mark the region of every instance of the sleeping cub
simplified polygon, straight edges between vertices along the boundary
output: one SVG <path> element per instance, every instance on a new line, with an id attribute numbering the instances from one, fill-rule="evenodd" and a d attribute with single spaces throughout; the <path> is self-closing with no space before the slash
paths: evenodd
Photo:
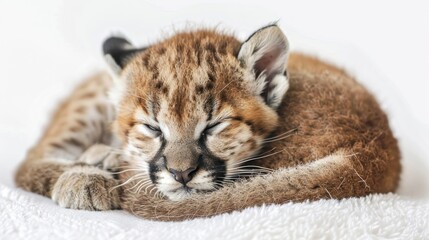
<path id="1" fill-rule="evenodd" d="M 397 143 L 389 128 L 387 119 L 375 100 L 362 86 L 341 70 L 315 59 L 298 54 L 291 54 L 288 65 L 288 40 L 277 25 L 270 25 L 258 30 L 243 42 L 230 35 L 210 30 L 183 32 L 148 47 L 135 48 L 123 37 L 111 37 L 104 42 L 103 51 L 110 66 L 111 76 L 102 73 L 91 78 L 78 87 L 60 107 L 39 143 L 32 149 L 16 175 L 16 183 L 22 188 L 50 197 L 61 206 L 79 209 L 106 210 L 120 207 L 147 218 L 162 220 L 179 220 L 200 216 L 208 216 L 256 205 L 328 198 L 342 198 L 395 191 L 398 183 L 400 168 Z M 115 178 L 119 172 L 120 180 Z"/>

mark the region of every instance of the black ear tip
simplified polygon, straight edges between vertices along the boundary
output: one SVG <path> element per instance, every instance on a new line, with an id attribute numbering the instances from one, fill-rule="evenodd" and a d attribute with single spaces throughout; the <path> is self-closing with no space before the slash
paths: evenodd
<path id="1" fill-rule="evenodd" d="M 274 27 L 279 28 L 278 23 L 278 21 L 276 21 L 269 23 L 269 24 L 262 27 L 256 31 L 251 34 L 244 42 L 246 42 L 252 38 L 256 34 L 266 29 Z"/>
<path id="2" fill-rule="evenodd" d="M 119 52 L 117 51 L 122 51 L 132 47 L 132 44 L 126 39 L 122 37 L 115 36 L 111 36 L 105 40 L 102 46 L 103 53 L 104 55 L 109 54 L 113 54 Z"/>

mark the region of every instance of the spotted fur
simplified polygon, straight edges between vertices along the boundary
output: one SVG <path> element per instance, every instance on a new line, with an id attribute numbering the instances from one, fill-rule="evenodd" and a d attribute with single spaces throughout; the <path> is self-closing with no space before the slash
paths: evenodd
<path id="1" fill-rule="evenodd" d="M 119 206 L 145 218 L 160 220 L 180 220 L 228 212 L 266 203 L 279 203 L 326 198 L 341 198 L 394 191 L 397 186 L 400 168 L 397 143 L 389 128 L 387 119 L 372 96 L 360 85 L 343 71 L 315 59 L 297 54 L 292 54 L 288 64 L 288 41 L 278 26 L 270 25 L 257 31 L 242 43 L 229 34 L 208 30 L 182 32 L 153 45 L 137 49 L 123 37 L 112 37 L 106 40 L 103 49 L 112 71 L 111 78 L 103 74 L 86 81 L 61 107 L 39 143 L 31 150 L 16 177 L 17 184 L 26 189 L 51 197 L 62 206 L 83 209 L 111 209 Z M 120 168 L 121 185 L 111 173 Z M 73 189 L 71 195 L 65 188 Z"/>
<path id="2" fill-rule="evenodd" d="M 121 63 L 123 58 L 130 59 L 118 73 L 116 80 L 121 86 L 115 95 L 120 96 L 117 102 L 118 116 L 114 126 L 124 145 L 126 159 L 131 162 L 131 166 L 147 173 L 147 176 L 139 176 L 142 187 L 149 182 L 144 180 L 148 177 L 161 193 L 173 200 L 179 200 L 194 193 L 218 189 L 227 180 L 235 175 L 234 164 L 255 155 L 261 149 L 263 140 L 276 128 L 278 119 L 275 109 L 288 86 L 287 78 L 284 74 L 288 48 L 287 39 L 277 27 L 271 26 L 256 33 L 243 44 L 228 35 L 206 30 L 181 33 L 137 53 L 133 52 L 131 58 L 125 56 L 115 57 L 109 53 L 120 51 L 124 45 L 120 44 L 106 53 L 108 59 Z M 177 176 L 174 171 L 185 172 L 194 169 L 190 174 L 193 179 L 185 185 L 175 180 Z M 114 64 L 115 69 L 120 64 Z"/>

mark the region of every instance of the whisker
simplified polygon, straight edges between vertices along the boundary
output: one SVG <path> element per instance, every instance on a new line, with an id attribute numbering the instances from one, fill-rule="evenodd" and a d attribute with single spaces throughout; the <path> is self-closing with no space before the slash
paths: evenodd
<path id="1" fill-rule="evenodd" d="M 260 166 L 254 165 L 244 165 L 240 166 L 231 168 L 228 168 L 228 170 L 243 169 L 249 168 L 252 169 L 262 169 L 267 170 L 274 171 L 274 169 L 272 169 Z"/>
<path id="2" fill-rule="evenodd" d="M 225 186 L 220 183 L 214 183 L 214 187 L 216 191 L 217 190 Z"/>
<path id="3" fill-rule="evenodd" d="M 233 81 L 231 81 L 225 85 L 216 95 L 220 94 L 226 87 L 230 85 Z"/>
<path id="4" fill-rule="evenodd" d="M 223 182 L 223 186 L 221 187 L 233 185 L 235 182 L 231 180 L 232 181 L 225 181 Z"/>
<path id="5" fill-rule="evenodd" d="M 273 151 L 274 149 L 275 151 L 275 147 L 273 148 L 272 149 L 267 151 L 263 153 L 258 154 L 254 156 L 250 157 L 251 158 L 264 156 L 264 155 L 269 153 Z M 246 158 L 244 159 L 239 160 L 236 162 L 240 162 L 240 161 L 249 159 L 250 158 Z"/>
<path id="6" fill-rule="evenodd" d="M 262 175 L 270 173 L 271 172 L 234 172 L 236 173 L 231 173 L 230 175 L 239 177 L 250 176 L 255 176 Z"/>
<path id="7" fill-rule="evenodd" d="M 232 174 L 233 173 L 245 173 L 243 172 L 252 173 L 258 173 L 269 172 L 273 172 L 273 170 L 257 169 L 235 169 L 237 170 L 225 171 L 219 171 L 223 173 L 227 172 Z"/>
<path id="8" fill-rule="evenodd" d="M 234 163 L 230 165 L 234 166 L 247 162 L 260 159 L 275 155 L 276 154 L 277 154 L 284 151 L 285 150 L 280 150 L 282 151 L 278 151 L 274 153 L 273 153 L 263 156 L 251 158 L 245 160 L 234 162 L 236 163 Z"/>
<path id="9" fill-rule="evenodd" d="M 147 181 L 143 183 L 136 189 L 137 193 L 141 193 L 140 192 L 143 188 L 149 186 L 147 185 L 152 185 L 152 181 L 150 180 Z"/>
<path id="10" fill-rule="evenodd" d="M 142 180 L 141 180 L 132 187 L 128 189 L 130 190 L 136 188 L 138 189 L 141 184 L 144 184 L 151 181 L 151 180 L 146 178 L 142 178 Z"/>
<path id="11" fill-rule="evenodd" d="M 227 181 L 228 181 L 232 184 L 237 182 L 241 180 L 242 180 L 246 179 L 242 177 L 238 177 L 236 178 L 229 178 L 224 180 Z"/>
<path id="12" fill-rule="evenodd" d="M 164 197 L 163 196 L 163 193 L 159 190 L 157 190 L 157 194 L 156 192 L 155 197 L 160 198 Z"/>
<path id="13" fill-rule="evenodd" d="M 142 171 L 142 169 L 138 169 L 132 168 L 133 169 L 128 169 L 117 172 L 115 173 L 118 174 L 132 171 Z"/>
<path id="14" fill-rule="evenodd" d="M 135 180 L 136 178 L 140 179 L 137 177 L 144 177 L 142 176 L 146 173 L 142 173 L 134 175 L 128 179 L 124 182 L 113 187 L 109 190 L 109 193 L 113 190 L 119 187 L 123 186 L 127 184 L 131 181 Z"/>
<path id="15" fill-rule="evenodd" d="M 295 129 L 292 129 L 276 136 L 274 136 L 269 138 L 263 139 L 266 140 L 270 140 L 278 138 L 288 134 L 292 132 L 297 130 L 297 128 L 293 128 Z"/>
<path id="16" fill-rule="evenodd" d="M 147 193 L 149 187 L 152 187 L 150 186 L 154 187 L 154 185 L 153 184 L 149 184 L 149 185 L 145 187 L 144 193 Z"/>
<path id="17" fill-rule="evenodd" d="M 253 157 L 258 157 L 263 155 L 266 154 L 267 154 L 275 150 L 277 148 L 275 147 L 263 153 L 258 154 Z"/>
<path id="18" fill-rule="evenodd" d="M 234 182 L 236 181 L 234 180 L 243 179 L 242 177 L 233 175 L 229 175 L 231 176 L 226 177 L 221 181 L 225 181 Z"/>
<path id="19" fill-rule="evenodd" d="M 152 192 L 155 188 L 158 192 L 158 189 L 156 187 L 152 188 L 149 192 L 149 194 L 150 196 Z"/>
<path id="20" fill-rule="evenodd" d="M 263 143 L 268 143 L 277 141 L 289 138 L 290 137 L 294 135 L 292 133 L 291 135 L 287 135 L 280 138 L 275 139 L 266 141 L 261 142 Z"/>
<path id="21" fill-rule="evenodd" d="M 150 183 L 143 183 L 139 185 L 135 185 L 138 186 L 133 192 L 135 194 L 139 194 L 141 190 L 142 185 L 143 187 L 147 185 L 148 184 Z M 131 189 L 132 188 L 128 189 L 131 190 Z"/>
<path id="22" fill-rule="evenodd" d="M 218 182 L 213 182 L 214 185 L 222 186 L 222 184 Z"/>
<path id="23" fill-rule="evenodd" d="M 230 175 L 235 176 L 239 178 L 241 177 L 250 176 L 254 176 L 258 175 L 257 173 L 253 172 L 244 172 L 242 173 L 232 174 Z"/>

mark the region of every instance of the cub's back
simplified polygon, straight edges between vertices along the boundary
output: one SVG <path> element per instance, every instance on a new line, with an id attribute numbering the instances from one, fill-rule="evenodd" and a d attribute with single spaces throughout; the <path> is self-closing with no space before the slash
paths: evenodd
<path id="1" fill-rule="evenodd" d="M 367 169 L 371 171 L 387 171 L 387 179 L 379 179 L 394 190 L 398 182 L 400 169 L 399 159 L 400 155 L 396 140 L 389 127 L 387 118 L 372 95 L 361 85 L 343 71 L 333 66 L 311 57 L 295 53 L 291 54 L 288 66 L 290 81 L 290 87 L 278 110 L 280 117 L 280 127 L 271 135 L 274 137 L 289 131 L 292 131 L 289 137 L 268 143 L 262 152 L 274 153 L 280 152 L 267 158 L 260 159 L 255 162 L 251 163 L 275 169 L 294 166 L 316 160 L 344 149 L 347 154 L 354 156 L 356 167 Z"/>

